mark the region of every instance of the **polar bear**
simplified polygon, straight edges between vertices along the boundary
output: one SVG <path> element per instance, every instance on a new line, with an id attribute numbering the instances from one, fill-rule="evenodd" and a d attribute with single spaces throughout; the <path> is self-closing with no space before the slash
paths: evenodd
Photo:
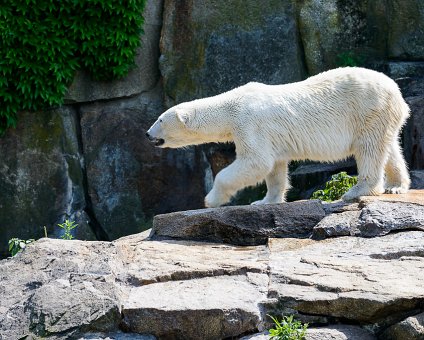
<path id="1" fill-rule="evenodd" d="M 252 204 L 284 203 L 286 191 L 289 187 L 288 164 L 291 160 L 308 160 L 330 162 L 354 156 L 358 166 L 358 183 L 343 196 L 344 201 L 352 201 L 363 195 L 379 195 L 385 191 L 389 193 L 405 193 L 409 190 L 410 179 L 398 140 L 399 133 L 409 114 L 409 107 L 405 102 L 396 83 L 384 74 L 364 68 L 346 67 L 324 72 L 299 82 L 282 85 L 268 85 L 253 82 L 218 95 L 179 104 L 164 112 L 147 132 L 147 136 L 156 146 L 174 148 L 212 142 L 234 142 L 236 147 L 236 160 L 217 174 L 212 190 L 206 195 L 205 202 L 206 207 L 216 207 L 227 203 L 238 190 L 265 180 L 267 187 L 266 197 Z"/>

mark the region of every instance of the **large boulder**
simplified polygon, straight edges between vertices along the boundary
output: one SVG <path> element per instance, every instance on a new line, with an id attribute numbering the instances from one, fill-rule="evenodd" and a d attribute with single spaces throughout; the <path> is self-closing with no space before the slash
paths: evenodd
<path id="1" fill-rule="evenodd" d="M 154 214 L 202 207 L 205 193 L 204 184 L 205 158 L 201 150 L 193 148 L 182 150 L 174 150 L 154 148 L 144 134 L 149 127 L 163 111 L 162 92 L 159 85 L 154 90 L 143 93 L 133 98 L 104 103 L 100 102 L 80 107 L 81 119 L 82 141 L 87 172 L 88 196 L 96 219 L 106 235 L 106 239 L 113 239 L 138 232 L 149 227 Z"/>
<path id="2" fill-rule="evenodd" d="M 294 1 L 268 1 L 264 3 L 251 0 L 246 1 L 204 0 L 190 0 L 178 1 L 164 0 L 164 17 L 161 41 L 160 69 L 164 79 L 166 105 L 171 106 L 184 101 L 218 94 L 251 81 L 257 81 L 272 84 L 284 83 L 301 80 L 304 75 L 304 68 L 302 64 L 302 54 L 297 31 Z"/>
<path id="3" fill-rule="evenodd" d="M 78 120 L 77 112 L 70 107 L 64 106 L 58 109 L 35 113 L 21 112 L 17 128 L 8 130 L 5 136 L 0 139 L 0 190 L 2 199 L 0 201 L 0 257 L 4 257 L 7 253 L 7 241 L 14 237 L 22 239 L 37 239 L 43 236 L 45 225 L 49 236 L 60 236 L 63 232 L 57 225 L 67 218 L 77 221 L 80 225 L 74 231 L 80 239 L 96 239 L 87 223 L 89 219 L 85 212 L 86 204 L 84 185 L 84 176 L 82 168 L 83 159 L 82 152 L 79 145 Z"/>
<path id="4" fill-rule="evenodd" d="M 141 36 L 141 45 L 137 53 L 135 60 L 135 66 L 126 76 L 121 79 L 110 81 L 94 81 L 88 73 L 84 71 L 78 72 L 68 90 L 65 99 L 68 103 L 81 102 L 87 102 L 99 100 L 127 97 L 141 93 L 150 90 L 155 87 L 159 77 L 158 61 L 159 55 L 159 43 L 162 20 L 162 16 L 163 0 L 147 0 L 143 14 L 144 19 L 143 32 Z"/>
<path id="5" fill-rule="evenodd" d="M 235 244 L 236 245 L 256 245 L 265 244 L 270 237 L 306 237 L 310 235 L 314 227 L 326 214 L 318 200 L 278 204 L 268 205 L 242 206 L 226 207 L 179 212 L 155 216 L 152 231 L 150 235 L 151 239 L 171 238 Z"/>
<path id="6" fill-rule="evenodd" d="M 307 69 L 310 74 L 315 74 L 339 66 L 350 66 L 373 62 L 384 58 L 386 54 L 385 36 L 387 27 L 386 20 L 386 8 L 384 0 L 376 0 L 343 1 L 333 0 L 324 1 L 318 0 L 306 0 L 299 2 L 299 27 L 304 50 Z"/>

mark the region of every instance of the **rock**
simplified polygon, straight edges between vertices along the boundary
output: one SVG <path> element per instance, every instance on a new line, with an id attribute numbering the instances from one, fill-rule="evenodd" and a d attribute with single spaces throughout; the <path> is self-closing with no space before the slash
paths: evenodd
<path id="1" fill-rule="evenodd" d="M 335 325 L 333 326 L 322 327 L 316 328 L 308 328 L 306 333 L 305 340 L 375 340 L 376 338 L 369 332 L 357 326 L 343 325 Z M 260 333 L 248 336 L 242 337 L 241 340 L 269 340 L 270 337 L 267 332 Z"/>
<path id="2" fill-rule="evenodd" d="M 164 83 L 166 106 L 169 107 L 181 102 L 217 94 L 252 81 L 274 84 L 286 83 L 301 80 L 304 76 L 304 67 L 302 63 L 302 54 L 299 44 L 293 1 L 278 1 L 274 0 L 263 3 L 251 0 L 246 1 L 200 0 L 172 1 L 166 0 L 164 4 L 163 26 L 160 47 L 161 51 L 160 68 Z"/>
<path id="3" fill-rule="evenodd" d="M 411 179 L 411 188 L 416 189 L 424 189 L 424 170 L 418 171 L 420 170 L 410 171 Z"/>
<path id="4" fill-rule="evenodd" d="M 377 338 L 371 333 L 357 326 L 343 325 L 336 325 L 332 326 L 315 328 L 308 329 L 306 335 L 305 340 L 376 340 Z"/>
<path id="5" fill-rule="evenodd" d="M 407 97 L 406 100 L 410 107 L 411 111 L 411 115 L 404 130 L 404 137 L 403 137 L 405 157 L 411 169 L 424 169 L 424 99 L 424 95 L 419 96 Z M 422 79 L 422 83 L 424 83 L 424 79 Z"/>
<path id="6" fill-rule="evenodd" d="M 140 334 L 132 333 L 114 332 L 112 333 L 87 333 L 79 337 L 78 340 L 156 340 L 157 338 L 151 335 Z"/>
<path id="7" fill-rule="evenodd" d="M 406 319 L 388 328 L 383 334 L 384 339 L 391 340 L 420 340 L 424 339 L 424 312 L 414 316 L 409 317 Z"/>
<path id="8" fill-rule="evenodd" d="M 44 238 L 28 245 L 26 249 L 15 257 L 0 261 L 0 338 L 26 338 L 75 339 L 126 339 L 122 331 L 141 339 L 163 338 L 186 339 L 210 339 L 235 338 L 269 329 L 269 315 L 294 315 L 302 321 L 311 323 L 307 339 L 372 339 L 371 335 L 357 326 L 340 325 L 340 323 L 359 325 L 380 335 L 387 329 L 410 316 L 420 313 L 424 300 L 424 231 L 403 231 L 376 238 L 340 237 L 319 241 L 301 238 L 271 238 L 266 245 L 248 247 L 170 239 L 161 241 L 147 240 L 145 232 L 110 242 L 68 241 Z M 295 209 L 307 224 L 307 210 L 312 217 L 319 206 L 318 201 L 290 203 L 280 209 L 290 217 Z M 338 206 L 334 211 L 350 212 L 363 206 L 355 205 Z M 209 210 L 216 211 L 236 208 L 257 208 L 252 207 L 227 207 Z M 263 214 L 265 225 L 270 215 Z M 281 221 L 277 212 L 274 220 Z"/>
<path id="9" fill-rule="evenodd" d="M 387 31 L 385 2 L 380 0 L 376 1 L 363 0 L 359 1 L 343 1 L 331 0 L 327 1 L 315 0 L 308 0 L 299 3 L 299 29 L 305 53 L 305 58 L 308 71 L 311 75 L 340 66 L 356 66 L 384 58 L 386 53 L 386 47 L 384 37 Z"/>
<path id="10" fill-rule="evenodd" d="M 358 233 L 357 227 L 358 221 L 360 215 L 360 211 L 347 211 L 339 213 L 328 215 L 315 226 L 313 230 L 312 239 L 324 239 L 329 237 L 342 236 L 353 236 Z"/>
<path id="11" fill-rule="evenodd" d="M 313 228 L 325 215 L 320 202 L 315 200 L 270 205 L 262 205 L 227 207 L 180 212 L 155 216 L 151 235 L 151 239 L 171 238 L 226 243 L 240 245 L 254 245 L 265 244 L 269 237 L 308 237 Z"/>
<path id="12" fill-rule="evenodd" d="M 101 102 L 81 107 L 81 128 L 87 174 L 88 192 L 95 217 L 103 229 L 109 240 L 138 232 L 151 226 L 151 220 L 155 214 L 202 207 L 205 193 L 205 157 L 200 149 L 191 148 L 183 150 L 175 150 L 154 148 L 145 136 L 147 129 L 163 111 L 161 90 L 159 85 L 154 91 L 146 92 L 133 98 L 105 103 Z"/>
<path id="13" fill-rule="evenodd" d="M 407 0 L 403 1 L 391 0 L 388 3 L 388 11 L 387 15 L 388 21 L 388 46 L 389 58 L 393 58 L 411 60 L 419 60 L 424 58 L 424 42 L 422 38 L 424 34 L 424 3 L 420 0 Z"/>
<path id="14" fill-rule="evenodd" d="M 85 213 L 86 203 L 83 182 L 82 157 L 78 139 L 78 120 L 76 112 L 70 107 L 64 106 L 58 109 L 35 113 L 21 112 L 17 128 L 8 130 L 5 136 L 0 139 L 0 153 L 2 158 L 0 165 L 0 191 L 3 198 L 0 201 L 0 257 L 8 256 L 7 241 L 15 236 L 22 239 L 36 239 L 44 236 L 45 225 L 49 236 L 59 236 L 64 232 L 56 226 L 66 218 L 76 220 L 80 225 L 75 231 L 74 236 L 89 240 L 95 238 L 87 222 L 88 218 Z"/>
<path id="15" fill-rule="evenodd" d="M 75 77 L 73 82 L 69 88 L 65 98 L 66 102 L 70 103 L 79 102 L 89 102 L 99 100 L 119 98 L 132 96 L 153 89 L 156 85 L 159 78 L 158 60 L 159 58 L 159 43 L 162 20 L 162 16 L 163 0 L 147 0 L 143 14 L 144 20 L 143 28 L 144 32 L 141 36 L 141 46 L 138 51 L 135 61 L 135 68 L 131 70 L 128 75 L 121 79 L 110 81 L 94 81 L 87 72 L 82 71 L 78 72 Z"/>
<path id="16" fill-rule="evenodd" d="M 270 249 L 270 270 L 269 301 L 263 306 L 264 314 L 279 315 L 288 309 L 305 315 L 321 315 L 368 324 L 380 322 L 390 316 L 398 316 L 407 311 L 414 310 L 424 302 L 424 279 L 421 273 L 424 266 L 424 232 L 412 231 L 387 235 L 383 237 L 368 239 L 364 238 L 344 237 L 328 239 L 324 241 L 315 241 L 307 239 L 271 239 L 268 244 Z"/>
<path id="17" fill-rule="evenodd" d="M 202 329 L 212 337 L 201 337 L 203 339 L 218 338 L 255 330 L 261 316 L 257 304 L 260 299 L 265 298 L 268 281 L 267 266 L 267 252 L 264 246 L 245 248 L 213 244 L 186 242 L 166 242 L 144 241 L 143 235 L 133 235 L 114 242 L 89 242 L 42 239 L 28 246 L 24 252 L 12 258 L 0 262 L 0 337 L 7 339 L 26 336 L 45 337 L 55 339 L 88 337 L 92 332 L 110 336 L 120 330 L 142 332 L 158 337 L 180 329 L 188 340 L 196 337 Z M 184 318 L 191 313 L 205 317 Z M 138 321 L 142 315 L 148 316 L 148 320 Z M 140 329 L 148 325 L 152 326 L 145 332 Z M 169 317 L 172 321 L 164 322 Z"/>
<path id="18" fill-rule="evenodd" d="M 365 237 L 372 237 L 385 235 L 393 231 L 403 230 L 407 229 L 412 230 L 420 230 L 424 231 L 424 206 L 408 203 L 398 203 L 375 201 L 363 208 L 359 217 L 359 222 L 357 226 L 359 235 Z"/>
<path id="19" fill-rule="evenodd" d="M 408 194 L 396 195 L 387 195 L 362 197 L 359 204 L 332 203 L 323 205 L 327 215 L 313 228 L 312 239 L 324 239 L 329 237 L 344 236 L 351 236 L 372 237 L 385 235 L 389 233 L 404 230 L 424 230 L 424 192 L 421 190 L 411 190 Z"/>
<path id="20" fill-rule="evenodd" d="M 122 310 L 125 325 L 130 331 L 142 333 L 150 332 L 161 338 L 198 339 L 221 339 L 236 336 L 256 329 L 260 321 L 260 313 L 257 304 L 266 297 L 266 289 L 268 282 L 268 275 L 254 275 L 251 283 L 249 276 L 218 277 L 160 283 L 141 287 L 133 288 Z"/>
<path id="21" fill-rule="evenodd" d="M 396 79 L 400 78 L 409 77 L 413 78 L 424 74 L 424 62 L 420 61 L 415 62 L 413 61 L 391 61 L 387 63 L 388 70 L 388 74 L 391 78 Z"/>

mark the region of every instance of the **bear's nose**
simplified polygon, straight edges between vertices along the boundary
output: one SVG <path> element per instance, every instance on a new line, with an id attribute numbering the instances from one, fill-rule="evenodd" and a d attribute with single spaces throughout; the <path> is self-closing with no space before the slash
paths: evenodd
<path id="1" fill-rule="evenodd" d="M 146 133 L 146 137 L 150 139 L 151 137 L 149 133 L 147 131 Z"/>

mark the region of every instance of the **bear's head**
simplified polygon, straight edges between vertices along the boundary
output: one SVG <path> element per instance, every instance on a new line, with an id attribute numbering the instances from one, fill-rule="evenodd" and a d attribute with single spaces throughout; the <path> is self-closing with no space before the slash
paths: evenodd
<path id="1" fill-rule="evenodd" d="M 175 148 L 187 146 L 189 145 L 200 144 L 204 142 L 201 137 L 200 137 L 195 125 L 195 110 L 185 106 L 178 105 L 164 112 L 148 130 L 146 135 L 155 146 L 162 147 Z"/>

